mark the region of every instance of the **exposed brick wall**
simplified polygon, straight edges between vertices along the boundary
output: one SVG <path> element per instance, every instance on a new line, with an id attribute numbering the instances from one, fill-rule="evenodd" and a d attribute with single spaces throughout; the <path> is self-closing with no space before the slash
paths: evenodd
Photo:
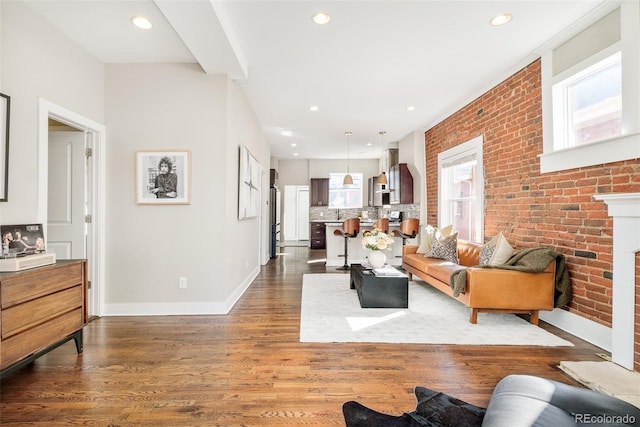
<path id="1" fill-rule="evenodd" d="M 612 318 L 612 222 L 605 203 L 594 200 L 593 195 L 617 192 L 640 192 L 640 159 L 542 174 L 537 156 L 543 152 L 540 60 L 536 60 L 503 82 L 429 130 L 425 133 L 426 157 L 427 219 L 430 224 L 437 224 L 437 154 L 480 135 L 484 135 L 485 201 L 485 241 L 502 231 L 513 246 L 519 249 L 542 245 L 552 247 L 566 256 L 574 297 L 566 309 L 581 316 L 610 327 Z M 636 332 L 640 330 L 636 310 Z M 636 350 L 640 346 L 636 334 Z"/>

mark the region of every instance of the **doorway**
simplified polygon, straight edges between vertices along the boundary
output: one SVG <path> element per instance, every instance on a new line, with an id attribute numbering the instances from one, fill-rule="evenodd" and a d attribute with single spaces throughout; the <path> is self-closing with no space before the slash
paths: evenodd
<path id="1" fill-rule="evenodd" d="M 88 262 L 88 281 L 87 310 L 90 318 L 101 316 L 104 300 L 104 182 L 104 150 L 105 130 L 104 126 L 48 101 L 40 99 L 39 108 L 39 171 L 38 216 L 40 222 L 44 224 L 45 239 L 49 251 L 56 252 L 56 259 L 85 258 Z"/>
<path id="2" fill-rule="evenodd" d="M 284 187 L 284 236 L 285 246 L 288 242 L 304 242 L 308 244 L 310 234 L 309 221 L 309 185 L 300 186 L 288 185 Z"/>

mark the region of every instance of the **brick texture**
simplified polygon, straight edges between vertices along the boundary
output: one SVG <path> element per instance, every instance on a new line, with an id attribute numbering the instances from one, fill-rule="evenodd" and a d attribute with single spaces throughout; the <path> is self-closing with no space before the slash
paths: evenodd
<path id="1" fill-rule="evenodd" d="M 541 246 L 552 247 L 566 256 L 574 297 L 564 309 L 610 328 L 612 319 L 612 219 L 608 214 L 606 204 L 593 198 L 596 194 L 640 192 L 640 159 L 541 174 L 538 155 L 543 153 L 540 60 L 536 60 L 443 121 L 425 132 L 426 156 L 427 220 L 429 224 L 437 224 L 437 154 L 480 135 L 484 136 L 485 200 L 485 241 L 502 231 L 513 246 L 518 249 Z M 636 282 L 635 350 L 636 371 L 640 360 L 640 315 L 638 309 L 640 291 Z"/>

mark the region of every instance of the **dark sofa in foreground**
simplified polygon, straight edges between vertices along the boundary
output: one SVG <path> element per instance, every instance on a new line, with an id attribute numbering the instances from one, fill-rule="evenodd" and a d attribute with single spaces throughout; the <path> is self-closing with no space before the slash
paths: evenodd
<path id="1" fill-rule="evenodd" d="M 379 413 L 356 402 L 347 402 L 342 406 L 347 427 L 437 427 L 444 426 L 467 427 L 524 427 L 537 426 L 541 427 L 610 426 L 640 426 L 640 409 L 622 400 L 591 390 L 572 386 L 558 382 L 528 375 L 511 375 L 502 379 L 496 386 L 486 409 L 475 406 L 447 395 L 421 387 L 416 387 L 417 406 L 415 411 L 396 416 Z"/>

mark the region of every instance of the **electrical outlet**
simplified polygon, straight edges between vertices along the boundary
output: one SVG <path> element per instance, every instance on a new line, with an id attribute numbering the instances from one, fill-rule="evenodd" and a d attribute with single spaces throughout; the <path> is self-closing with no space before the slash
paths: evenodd
<path id="1" fill-rule="evenodd" d="M 179 280 L 179 288 L 182 289 L 186 289 L 187 287 L 187 278 L 185 277 L 180 277 Z"/>

